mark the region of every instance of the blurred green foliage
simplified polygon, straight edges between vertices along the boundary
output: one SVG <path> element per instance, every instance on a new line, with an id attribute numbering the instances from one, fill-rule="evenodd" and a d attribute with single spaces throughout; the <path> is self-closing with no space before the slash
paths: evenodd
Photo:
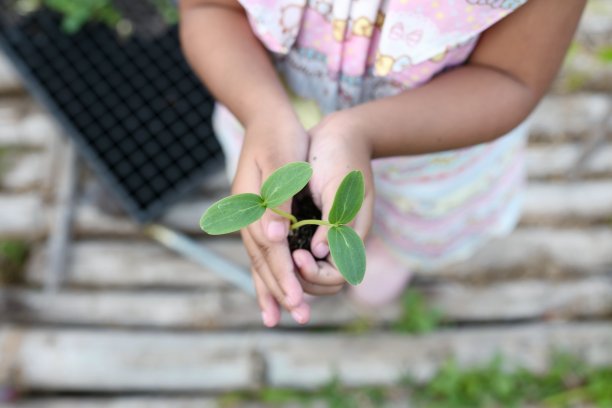
<path id="1" fill-rule="evenodd" d="M 606 45 L 608 46 L 601 47 L 597 52 L 597 56 L 599 60 L 605 63 L 612 63 L 612 45 Z"/>
<path id="2" fill-rule="evenodd" d="M 1 186 L 1 180 L 9 165 L 8 164 L 8 149 L 6 148 L 0 147 L 0 188 Z"/>
<path id="3" fill-rule="evenodd" d="M 408 289 L 402 299 L 402 311 L 399 319 L 393 324 L 393 328 L 398 332 L 416 334 L 424 334 L 433 331 L 439 326 L 442 321 L 442 313 L 429 305 L 423 295 L 419 292 L 412 289 Z"/>
<path id="4" fill-rule="evenodd" d="M 467 369 L 463 368 L 454 360 L 448 360 L 428 383 L 422 383 L 409 379 L 394 387 L 375 386 L 355 388 L 344 387 L 337 379 L 316 391 L 308 391 L 280 388 L 267 388 L 257 391 L 228 393 L 221 398 L 220 406 L 226 408 L 241 407 L 250 402 L 272 407 L 289 405 L 309 407 L 314 406 L 325 406 L 331 408 L 363 408 L 408 405 L 408 399 L 413 407 L 442 408 L 479 408 L 536 406 L 554 408 L 586 406 L 604 408 L 612 407 L 612 367 L 589 367 L 576 358 L 566 354 L 554 353 L 548 371 L 537 374 L 521 368 L 507 369 L 502 358 L 498 357 L 483 365 Z"/>
<path id="5" fill-rule="evenodd" d="M 73 33 L 79 30 L 83 25 L 89 21 L 98 21 L 114 27 L 121 19 L 121 16 L 114 6 L 111 0 L 43 0 L 44 4 L 51 9 L 60 13 L 63 15 L 62 26 L 65 31 L 69 33 Z"/>
<path id="6" fill-rule="evenodd" d="M 3 188 L 3 184 L 5 176 L 9 170 L 13 167 L 15 160 L 14 155 L 19 151 L 13 148 L 0 147 L 0 192 Z"/>
<path id="7" fill-rule="evenodd" d="M 220 408 L 236 408 L 243 407 L 246 402 L 255 402 L 267 407 L 276 407 L 294 404 L 309 407 L 323 403 L 326 408 L 382 408 L 388 399 L 387 390 L 382 387 L 371 387 L 351 388 L 343 386 L 338 380 L 334 380 L 318 390 L 310 391 L 297 390 L 285 388 L 265 388 L 259 391 L 245 392 L 235 392 L 227 394 L 220 399 Z"/>
<path id="8" fill-rule="evenodd" d="M 549 370 L 542 374 L 536 374 L 521 368 L 511 370 L 505 369 L 501 358 L 496 358 L 484 366 L 468 369 L 461 369 L 455 361 L 448 361 L 428 383 L 423 385 L 413 385 L 413 398 L 418 406 L 454 408 L 473 407 L 521 407 L 531 404 L 553 408 L 592 406 L 604 408 L 612 406 L 612 367 L 595 368 L 589 367 L 575 358 L 564 354 L 555 354 Z"/>
<path id="9" fill-rule="evenodd" d="M 179 15 L 178 8 L 172 0 L 152 0 L 154 5 L 155 5 L 159 12 L 166 22 L 167 24 L 171 25 L 176 24 L 179 20 Z"/>
<path id="10" fill-rule="evenodd" d="M 11 239 L 0 239 L 0 284 L 15 284 L 21 282 L 23 277 L 23 269 L 29 253 L 29 247 L 27 243 L 21 240 Z"/>
<path id="11" fill-rule="evenodd" d="M 17 0 L 14 7 L 21 12 L 31 12 L 36 10 L 42 6 L 45 6 L 63 15 L 62 26 L 67 33 L 75 33 L 84 25 L 89 22 L 101 22 L 111 27 L 116 28 L 120 22 L 128 20 L 121 13 L 115 5 L 113 0 Z M 134 1 L 150 1 L 157 9 L 168 25 L 172 25 L 178 23 L 178 11 L 172 0 L 131 0 Z"/>

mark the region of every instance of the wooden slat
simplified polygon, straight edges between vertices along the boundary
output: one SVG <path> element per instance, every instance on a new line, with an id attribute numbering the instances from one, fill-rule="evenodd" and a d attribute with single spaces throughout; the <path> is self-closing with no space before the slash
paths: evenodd
<path id="1" fill-rule="evenodd" d="M 494 239 L 477 252 L 470 260 L 436 270 L 414 272 L 419 278 L 462 280 L 484 279 L 492 281 L 501 279 L 533 277 L 537 278 L 562 275 L 574 276 L 595 275 L 612 270 L 612 230 L 605 227 L 582 229 L 561 229 L 542 227 L 524 227 L 517 230 L 506 238 Z M 76 242 L 72 248 L 72 264 L 66 276 L 68 286 L 91 287 L 115 287 L 130 288 L 134 287 L 211 288 L 228 287 L 225 283 L 213 273 L 178 256 L 156 244 L 143 241 L 90 240 Z M 205 245 L 248 269 L 249 260 L 238 237 L 220 237 L 201 241 Z M 44 254 L 36 250 L 28 271 L 28 279 L 34 283 L 42 283 L 42 266 L 46 261 Z"/>
<path id="2" fill-rule="evenodd" d="M 0 168 L 0 187 L 4 192 L 9 191 L 13 193 L 18 192 L 24 192 L 36 189 L 41 186 L 42 181 L 48 167 L 48 157 L 44 153 L 36 152 L 31 153 L 19 154 L 13 154 L 10 160 L 10 166 L 2 174 L 2 168 Z"/>
<path id="3" fill-rule="evenodd" d="M 23 90 L 21 80 L 12 64 L 5 55 L 6 54 L 0 52 L 0 94 L 3 94 L 19 92 Z"/>
<path id="4" fill-rule="evenodd" d="M 539 183 L 534 182 L 529 184 L 526 192 L 522 219 L 521 223 L 563 225 L 572 222 L 583 222 L 588 223 L 601 222 L 606 223 L 612 221 L 612 179 L 608 180 L 588 181 L 573 182 Z"/>
<path id="5" fill-rule="evenodd" d="M 179 392 L 238 389 L 248 389 L 256 386 L 260 375 L 258 361 L 252 357 L 252 347 L 248 336 L 228 334 L 214 335 L 160 333 L 156 334 L 113 331 L 10 329 L 1 330 L 0 343 L 3 351 L 7 344 L 13 343 L 12 353 L 0 353 L 0 362 L 10 361 L 0 367 L 9 367 L 12 373 L 18 373 L 20 386 L 33 390 L 52 390 L 113 392 L 132 391 Z M 10 378 L 10 373 L 0 373 L 0 377 Z M 14 348 L 14 342 L 18 342 L 18 349 Z"/>
<path id="6" fill-rule="evenodd" d="M 531 146 L 527 151 L 527 170 L 528 174 L 531 179 L 551 178 L 567 178 L 575 168 L 582 152 L 582 146 L 578 144 L 564 143 L 566 144 L 553 145 Z M 582 177 L 607 177 L 608 180 L 612 178 L 612 144 L 608 143 L 597 149 L 586 162 L 582 175 Z"/>
<path id="7" fill-rule="evenodd" d="M 580 94 L 557 96 L 546 96 L 531 116 L 531 140 L 541 143 L 557 143 L 567 140 L 584 140 L 589 138 L 595 129 L 601 126 L 609 114 L 609 110 L 612 104 L 607 94 L 585 93 Z"/>
<path id="8" fill-rule="evenodd" d="M 214 273 L 178 255 L 156 243 L 145 241 L 119 240 L 111 240 L 95 241 L 77 241 L 72 245 L 70 267 L 65 277 L 67 285 L 94 286 L 153 287 L 157 286 L 172 287 L 206 287 L 217 288 L 226 286 L 225 282 Z M 248 262 L 241 244 L 237 239 L 223 237 L 213 240 L 208 240 L 203 244 L 246 267 Z M 48 259 L 43 251 L 36 251 L 28 269 L 28 275 L 32 282 L 42 283 L 42 270 Z"/>
<path id="9" fill-rule="evenodd" d="M 468 261 L 447 267 L 433 273 L 424 273 L 422 275 L 455 280 L 460 279 L 490 280 L 535 277 L 557 277 L 563 275 L 581 276 L 605 273 L 612 269 L 612 229 L 603 227 L 575 228 L 526 227 L 518 229 L 506 238 L 495 239 L 486 244 Z"/>
<path id="10" fill-rule="evenodd" d="M 323 334 L 283 331 L 219 333 L 162 333 L 109 330 L 88 330 L 5 328 L 0 332 L 0 351 L 10 342 L 18 342 L 18 346 L 12 354 L 0 353 L 1 367 L 12 367 L 9 373 L 0 373 L 18 382 L 23 389 L 89 392 L 147 391 L 162 392 L 167 391 L 244 389 L 260 384 L 306 388 L 319 387 L 336 378 L 347 385 L 394 384 L 408 374 L 423 380 L 430 377 L 441 363 L 452 357 L 463 366 L 482 364 L 499 355 L 506 361 L 534 370 L 544 369 L 553 349 L 578 354 L 588 363 L 596 365 L 612 363 L 612 326 L 608 323 L 563 324 L 559 323 L 488 327 L 441 331 L 424 336 L 409 336 L 386 333 L 372 333 L 360 336 L 338 333 Z M 11 378 L 10 372 L 19 375 Z M 264 372 L 257 367 L 267 367 Z"/>
<path id="11" fill-rule="evenodd" d="M 0 294 L 6 305 L 5 313 L 14 320 L 33 323 L 193 329 L 207 328 L 211 329 L 262 327 L 259 309 L 255 300 L 243 294 L 233 291 L 224 292 L 212 291 L 204 293 L 181 291 L 64 291 L 51 298 L 36 290 L 5 289 Z M 604 276 L 577 280 L 565 281 L 525 280 L 479 285 L 452 283 L 442 283 L 414 289 L 424 291 L 431 307 L 440 310 L 446 322 L 483 322 L 546 318 L 604 317 L 612 314 L 612 278 Z M 400 300 L 383 308 L 369 308 L 355 303 L 344 293 L 335 296 L 316 298 L 312 303 L 311 327 L 348 325 L 364 318 L 376 326 L 398 320 L 402 307 Z M 297 326 L 291 319 L 284 315 L 282 325 L 290 327 Z"/>
<path id="12" fill-rule="evenodd" d="M 66 397 L 62 398 L 54 397 L 41 397 L 22 400 L 17 403 L 2 405 L 6 408 L 224 408 L 213 398 L 199 397 L 152 397 L 126 396 L 122 397 L 107 398 L 103 397 L 99 398 L 91 397 Z"/>
<path id="13" fill-rule="evenodd" d="M 46 148 L 50 140 L 54 137 L 58 137 L 60 134 L 55 122 L 48 113 L 36 112 L 31 112 L 28 115 L 9 125 L 0 127 L 0 146 L 7 147 L 18 147 L 41 148 Z"/>
<path id="14" fill-rule="evenodd" d="M 44 206 L 38 194 L 33 192 L 32 193 L 13 195 L 0 193 L 0 237 L 20 237 L 28 239 L 35 238 L 45 234 L 47 229 L 44 211 Z"/>

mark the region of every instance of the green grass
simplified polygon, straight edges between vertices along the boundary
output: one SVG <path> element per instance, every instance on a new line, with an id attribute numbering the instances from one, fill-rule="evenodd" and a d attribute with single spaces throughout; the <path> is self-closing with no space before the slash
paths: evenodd
<path id="1" fill-rule="evenodd" d="M 9 239 L 0 239 L 0 284 L 13 284 L 20 283 L 23 279 L 23 271 L 29 252 L 29 247 L 27 243 L 21 240 Z"/>
<path id="2" fill-rule="evenodd" d="M 406 291 L 401 299 L 401 310 L 399 318 L 391 324 L 391 329 L 398 333 L 415 334 L 424 334 L 429 333 L 437 329 L 443 320 L 443 316 L 440 311 L 430 306 L 424 296 L 418 290 L 410 288 Z M 376 323 L 366 317 L 363 316 L 342 327 L 342 331 L 348 333 L 358 335 L 370 332 L 376 327 Z"/>
<path id="3" fill-rule="evenodd" d="M 9 164 L 8 160 L 9 154 L 8 149 L 3 147 L 0 147 L 0 187 L 1 185 L 1 180 L 3 176 L 9 168 Z"/>
<path id="4" fill-rule="evenodd" d="M 430 382 L 422 386 L 415 386 L 412 396 L 419 406 L 456 408 L 469 407 L 520 407 L 530 403 L 548 407 L 568 407 L 589 405 L 599 407 L 612 407 L 612 367 L 597 368 L 589 367 L 575 358 L 561 354 L 557 354 L 553 357 L 550 369 L 545 374 L 535 374 L 520 368 L 509 370 L 505 369 L 501 358 L 497 358 L 484 366 L 463 370 L 453 361 L 447 362 Z"/>
<path id="5" fill-rule="evenodd" d="M 564 59 L 564 64 L 569 64 L 576 56 L 582 49 L 582 46 L 576 41 L 572 41 L 570 45 L 569 46 Z"/>
<path id="6" fill-rule="evenodd" d="M 413 406 L 432 408 L 464 408 L 519 407 L 531 405 L 553 408 L 576 407 L 590 406 L 604 408 L 612 407 L 612 367 L 590 367 L 573 357 L 557 353 L 553 355 L 549 370 L 541 374 L 535 374 L 521 368 L 508 369 L 500 357 L 495 358 L 488 363 L 475 368 L 463 369 L 453 360 L 448 360 L 428 383 L 421 384 L 409 379 L 402 382 L 394 387 L 372 387 L 348 388 L 343 386 L 336 380 L 318 390 L 309 392 L 289 389 L 268 388 L 258 391 L 226 394 L 221 400 L 221 406 L 225 408 L 241 407 L 246 402 L 254 402 L 273 407 L 289 404 L 308 407 L 317 402 L 331 408 L 358 408 L 383 407 L 391 400 L 396 403 L 403 401 L 409 396 Z"/>
<path id="7" fill-rule="evenodd" d="M 407 290 L 402 299 L 402 312 L 400 318 L 393 325 L 393 329 L 401 333 L 422 334 L 428 333 L 433 331 L 438 327 L 442 320 L 442 313 L 429 305 L 423 295 L 419 292 L 413 289 Z"/>
<path id="8" fill-rule="evenodd" d="M 601 48 L 597 51 L 597 57 L 600 61 L 605 63 L 608 64 L 612 64 L 612 45 L 608 45 Z"/>
<path id="9" fill-rule="evenodd" d="M 283 388 L 265 388 L 259 391 L 247 392 L 235 392 L 227 394 L 221 398 L 220 403 L 221 408 L 238 408 L 243 406 L 245 402 L 256 402 L 268 407 L 281 407 L 288 404 L 295 404 L 305 407 L 309 407 L 317 403 L 323 402 L 327 408 L 378 408 L 384 405 L 388 399 L 387 395 L 388 391 L 382 387 L 371 387 L 351 388 L 343 386 L 339 381 L 335 380 L 315 391 L 306 391 Z"/>
<path id="10" fill-rule="evenodd" d="M 565 92 L 570 93 L 574 93 L 579 91 L 583 89 L 589 80 L 589 76 L 585 73 L 581 72 L 571 72 L 565 76 L 562 80 L 562 87 Z"/>

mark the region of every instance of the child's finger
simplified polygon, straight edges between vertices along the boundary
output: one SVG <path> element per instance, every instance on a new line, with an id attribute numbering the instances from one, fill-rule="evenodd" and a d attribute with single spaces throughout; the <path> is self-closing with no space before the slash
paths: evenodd
<path id="1" fill-rule="evenodd" d="M 327 240 L 327 235 L 328 227 L 320 226 L 316 230 L 311 241 L 311 252 L 319 259 L 325 259 L 329 254 L 329 246 Z M 321 193 L 320 203 L 322 215 L 322 220 L 328 220 L 335 193 L 335 189 L 326 188 Z"/>
<path id="2" fill-rule="evenodd" d="M 257 223 L 246 229 L 243 234 L 243 240 L 247 246 L 253 266 L 257 271 L 264 281 L 267 287 L 271 290 L 277 301 L 283 305 L 288 311 L 292 311 L 296 307 L 303 303 L 303 290 L 296 276 L 292 259 L 287 246 L 277 243 L 268 242 L 265 238 L 261 239 L 261 226 Z M 251 233 L 251 231 L 260 232 L 259 237 Z"/>
<path id="3" fill-rule="evenodd" d="M 315 260 L 310 252 L 305 250 L 300 249 L 293 252 L 293 258 L 299 269 L 300 276 L 302 279 L 302 286 L 305 291 L 312 294 L 312 290 L 307 289 L 304 285 L 304 282 L 314 286 L 326 287 L 330 286 L 335 287 L 341 286 L 346 282 L 343 276 L 331 265 L 327 262 Z"/>
<path id="4" fill-rule="evenodd" d="M 340 292 L 344 287 L 344 285 L 325 286 L 319 285 L 315 285 L 305 281 L 302 282 L 304 290 L 307 294 L 315 296 L 329 296 L 334 295 Z"/>
<path id="5" fill-rule="evenodd" d="M 256 271 L 252 268 L 252 274 L 257 296 L 258 303 L 261 311 L 262 321 L 265 326 L 270 328 L 276 326 L 280 320 L 280 308 L 278 303 L 272 295 L 265 284 L 262 279 Z"/>
<path id="6" fill-rule="evenodd" d="M 251 261 L 252 269 L 262 281 L 265 285 L 268 291 L 275 299 L 277 303 L 282 304 L 283 300 L 286 296 L 282 289 L 270 271 L 268 266 L 260 250 L 247 230 L 245 230 L 242 234 L 244 244 Z"/>
<path id="7" fill-rule="evenodd" d="M 261 220 L 262 228 L 268 240 L 279 243 L 286 242 L 289 230 L 290 222 L 287 218 L 275 213 L 271 210 L 267 210 L 264 214 Z M 291 199 L 277 208 L 286 213 L 291 213 Z"/>

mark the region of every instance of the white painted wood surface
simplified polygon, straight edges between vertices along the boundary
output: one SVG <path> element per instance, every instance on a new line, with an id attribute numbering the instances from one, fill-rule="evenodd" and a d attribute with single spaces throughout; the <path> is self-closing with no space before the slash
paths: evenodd
<path id="1" fill-rule="evenodd" d="M 5 312 L 13 320 L 34 323 L 58 323 L 110 327 L 139 327 L 177 329 L 218 329 L 261 328 L 261 317 L 255 300 L 237 291 L 190 291 L 154 290 L 150 291 L 84 290 L 64 290 L 51 299 L 39 290 L 7 289 L 0 291 L 0 306 L 4 298 Z M 415 289 L 424 291 L 431 307 L 440 310 L 447 321 L 482 322 L 551 318 L 604 317 L 612 314 L 612 276 L 596 276 L 591 278 L 556 281 L 528 279 L 477 285 L 444 282 Z M 366 308 L 356 304 L 343 294 L 338 296 L 318 298 L 312 302 L 312 318 L 309 326 L 337 327 L 365 319 L 375 326 L 395 321 L 399 318 L 402 308 L 400 301 L 382 308 Z M 297 327 L 286 315 L 282 322 L 285 327 Z"/>
<path id="2" fill-rule="evenodd" d="M 604 180 L 590 181 L 582 180 L 574 182 L 533 182 L 528 185 L 525 197 L 523 215 L 521 221 L 522 223 L 567 225 L 568 222 L 583 223 L 595 222 L 603 220 L 605 222 L 612 221 L 612 180 Z"/>
<path id="3" fill-rule="evenodd" d="M 11 403 L 2 406 L 6 408 L 225 408 L 213 398 L 199 397 L 151 397 L 127 396 L 114 398 L 102 397 L 67 397 L 61 398 L 55 397 L 46 397 L 33 399 L 17 403 Z"/>
<path id="4" fill-rule="evenodd" d="M 194 391 L 253 388 L 262 382 L 271 386 L 311 388 L 327 384 L 335 377 L 346 385 L 387 384 L 397 382 L 407 374 L 422 380 L 429 378 L 441 363 L 452 357 L 463 367 L 486 363 L 499 354 L 509 361 L 535 371 L 546 368 L 552 349 L 576 353 L 589 363 L 597 365 L 612 363 L 612 325 L 600 323 L 546 324 L 542 323 L 519 326 L 495 326 L 477 329 L 445 330 L 422 336 L 408 336 L 389 333 L 371 333 L 361 336 L 337 333 L 321 334 L 298 332 L 272 332 L 182 333 L 105 330 L 33 329 L 4 327 L 0 333 L 1 351 L 11 339 L 19 342 L 19 347 L 10 355 L 0 353 L 0 367 L 11 367 L 14 380 L 27 390 L 42 390 L 121 392 L 130 391 Z"/>
<path id="5" fill-rule="evenodd" d="M 128 331 L 16 329 L 2 328 L 4 342 L 19 341 L 19 347 L 12 354 L 0 353 L 0 367 L 9 366 L 18 376 L 17 380 L 22 387 L 33 390 L 58 390 L 75 391 L 96 390 L 104 392 L 138 391 L 175 392 L 239 389 L 253 388 L 259 383 L 259 362 L 252 357 L 252 350 L 249 335 L 213 335 L 134 332 Z"/>
<path id="6" fill-rule="evenodd" d="M 20 237 L 28 239 L 34 239 L 44 235 L 47 230 L 47 226 L 44 211 L 44 206 L 38 193 L 34 192 L 16 195 L 10 194 L 4 194 L 0 191 L 0 237 Z"/>

